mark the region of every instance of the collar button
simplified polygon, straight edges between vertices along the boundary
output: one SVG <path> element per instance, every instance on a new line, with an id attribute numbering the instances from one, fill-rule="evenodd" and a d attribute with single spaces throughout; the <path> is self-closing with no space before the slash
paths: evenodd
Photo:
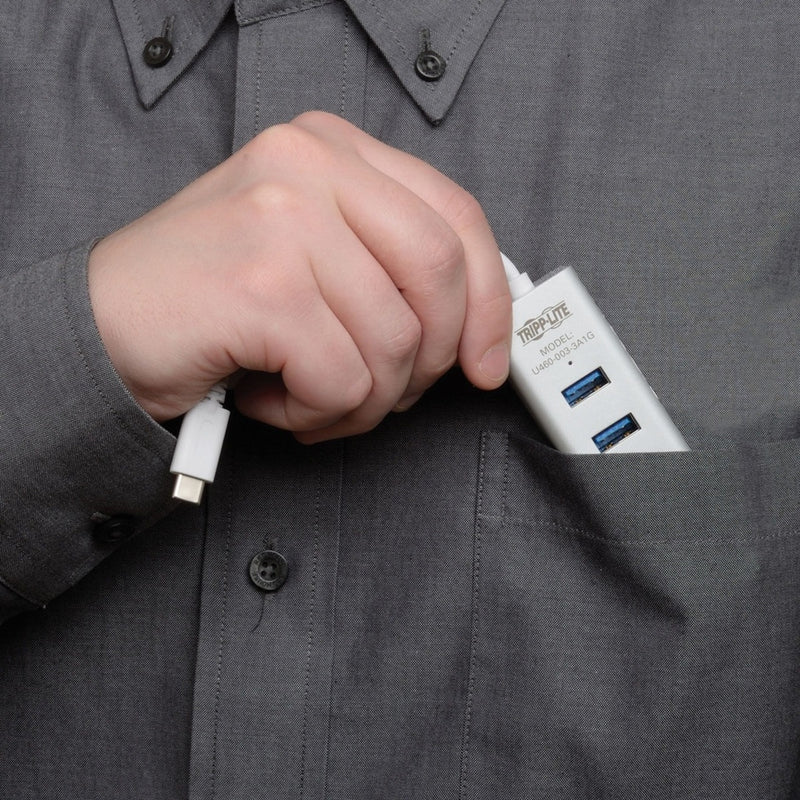
<path id="1" fill-rule="evenodd" d="M 171 59 L 173 52 L 173 47 L 169 39 L 163 36 L 159 36 L 153 38 L 147 42 L 143 51 L 143 58 L 146 64 L 154 69 L 163 66 Z"/>
<path id="2" fill-rule="evenodd" d="M 430 49 L 424 49 L 418 56 L 415 62 L 415 70 L 417 74 L 422 80 L 429 81 L 434 81 L 438 80 L 444 75 L 446 68 L 446 63 L 444 58 L 435 51 Z"/>

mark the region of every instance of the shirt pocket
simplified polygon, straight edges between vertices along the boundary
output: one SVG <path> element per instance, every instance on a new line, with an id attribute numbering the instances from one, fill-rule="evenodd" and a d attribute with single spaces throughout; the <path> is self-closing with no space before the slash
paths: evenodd
<path id="1" fill-rule="evenodd" d="M 800 455 L 797 441 L 712 452 L 579 456 L 561 454 L 533 440 L 494 431 L 484 435 L 476 539 L 473 636 L 464 777 L 478 796 L 574 798 L 699 797 L 776 798 L 794 796 L 800 725 L 800 648 L 798 510 L 796 482 Z"/>

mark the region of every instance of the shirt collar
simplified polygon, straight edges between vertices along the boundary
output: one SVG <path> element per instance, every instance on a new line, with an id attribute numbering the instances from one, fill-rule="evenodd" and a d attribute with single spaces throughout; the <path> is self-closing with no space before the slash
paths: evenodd
<path id="1" fill-rule="evenodd" d="M 207 0 L 201 3 L 184 0 L 113 0 L 114 9 L 120 26 L 138 95 L 145 107 L 151 107 L 178 78 L 206 45 L 222 21 L 234 0 Z M 146 65 L 143 55 L 146 44 L 152 39 L 163 34 L 166 19 L 172 17 L 170 38 L 174 53 L 167 62 L 156 68 Z"/>
<path id="2" fill-rule="evenodd" d="M 436 124 L 443 119 L 455 99 L 468 70 L 505 0 L 407 0 L 400 2 L 381 0 L 345 0 L 354 15 L 385 58 L 404 87 L 430 120 Z M 201 3 L 183 0 L 113 0 L 140 100 L 147 107 L 151 107 L 190 64 L 206 45 L 232 4 L 234 0 L 207 0 Z M 241 26 L 325 4 L 332 0 L 235 0 L 236 17 Z M 143 52 L 148 41 L 162 35 L 167 17 L 172 17 L 170 38 L 174 54 L 164 65 L 154 68 L 145 63 Z M 415 63 L 425 44 L 444 59 L 447 68 L 438 80 L 425 81 L 417 73 Z"/>
<path id="3" fill-rule="evenodd" d="M 389 64 L 404 87 L 430 120 L 436 124 L 443 119 L 452 104 L 471 65 L 505 0 L 344 0 Z M 235 0 L 237 21 L 243 25 L 325 4 L 332 0 Z M 446 69 L 438 80 L 422 80 L 415 67 L 416 59 L 423 49 L 426 38 L 429 48 L 445 59 Z"/>

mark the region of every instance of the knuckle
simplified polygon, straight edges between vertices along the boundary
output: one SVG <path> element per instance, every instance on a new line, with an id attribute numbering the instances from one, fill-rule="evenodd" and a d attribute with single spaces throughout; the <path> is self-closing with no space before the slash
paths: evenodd
<path id="1" fill-rule="evenodd" d="M 384 339 L 382 348 L 384 361 L 391 363 L 401 362 L 412 356 L 417 350 L 421 342 L 423 333 L 422 324 L 413 312 L 409 312 L 396 319 L 394 327 Z"/>
<path id="2" fill-rule="evenodd" d="M 305 325 L 311 324 L 319 310 L 321 301 L 317 287 L 307 276 L 300 263 L 289 258 L 276 260 L 254 252 L 253 257 L 238 262 L 234 270 L 226 272 L 219 277 L 224 284 L 219 286 L 220 296 L 228 298 L 225 318 L 233 320 L 232 324 L 238 326 L 238 319 L 252 320 L 269 318 L 269 323 L 265 322 L 263 329 L 273 331 L 279 325 L 283 325 L 282 334 L 301 329 Z M 236 309 L 237 314 L 232 314 L 231 309 Z"/>
<path id="3" fill-rule="evenodd" d="M 288 123 L 282 123 L 267 128 L 255 136 L 246 147 L 255 151 L 257 155 L 269 158 L 273 158 L 278 155 L 290 155 L 294 153 L 301 153 L 308 141 L 314 138 L 305 129 Z"/>
<path id="4" fill-rule="evenodd" d="M 327 412 L 320 409 L 312 408 L 294 408 L 287 415 L 286 427 L 290 430 L 297 432 L 306 432 L 315 430 L 323 427 L 335 421 L 335 417 L 331 417 Z"/>
<path id="5" fill-rule="evenodd" d="M 473 314 L 477 312 L 484 318 L 497 319 L 502 320 L 504 325 L 510 328 L 512 311 L 512 300 L 506 284 L 502 283 L 495 291 L 480 296 L 471 301 L 468 313 Z"/>
<path id="6" fill-rule="evenodd" d="M 299 114 L 292 119 L 290 125 L 305 128 L 313 129 L 322 126 L 334 124 L 340 118 L 329 113 L 317 110 L 310 110 Z"/>
<path id="7" fill-rule="evenodd" d="M 290 184 L 282 181 L 260 181 L 246 188 L 239 199 L 239 210 L 243 224 L 254 226 L 255 231 L 264 226 L 265 220 L 271 223 L 282 222 L 289 222 L 299 218 L 307 207 L 306 199 L 302 191 Z"/>
<path id="8" fill-rule="evenodd" d="M 310 110 L 302 113 L 295 117 L 289 124 L 303 129 L 311 134 L 329 142 L 336 142 L 336 146 L 345 146 L 349 143 L 353 145 L 360 132 L 350 123 L 337 114 L 316 110 Z"/>
<path id="9" fill-rule="evenodd" d="M 422 240 L 422 259 L 425 266 L 423 280 L 426 287 L 434 288 L 451 283 L 463 274 L 465 263 L 465 251 L 463 243 L 452 229 L 437 226 L 436 230 Z"/>
<path id="10" fill-rule="evenodd" d="M 359 408 L 363 405 L 372 392 L 373 384 L 372 376 L 365 368 L 357 378 L 349 380 L 340 395 L 340 403 L 342 414 L 347 413 Z"/>
<path id="11" fill-rule="evenodd" d="M 483 210 L 480 204 L 474 196 L 460 186 L 456 186 L 444 205 L 444 215 L 454 227 L 460 230 L 478 225 L 487 224 Z"/>
<path id="12" fill-rule="evenodd" d="M 366 369 L 362 369 L 357 376 L 352 376 L 348 379 L 331 382 L 321 396 L 295 403 L 289 416 L 289 428 L 294 431 L 315 431 L 336 424 L 344 418 L 356 412 L 365 402 L 372 390 L 372 377 Z"/>
<path id="13" fill-rule="evenodd" d="M 282 170 L 306 170 L 310 167 L 317 168 L 322 160 L 330 157 L 328 145 L 308 127 L 290 122 L 275 125 L 266 129 L 253 138 L 242 150 L 248 151 L 248 155 L 257 159 L 268 168 L 278 167 Z"/>

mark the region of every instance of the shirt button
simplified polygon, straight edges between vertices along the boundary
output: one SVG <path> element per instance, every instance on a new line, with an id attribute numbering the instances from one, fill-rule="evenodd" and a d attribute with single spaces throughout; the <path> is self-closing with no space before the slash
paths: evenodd
<path id="1" fill-rule="evenodd" d="M 435 81 L 440 79 L 444 74 L 446 67 L 446 63 L 443 57 L 433 50 L 429 49 L 424 49 L 418 56 L 415 62 L 415 69 L 418 76 L 425 81 Z"/>
<path id="2" fill-rule="evenodd" d="M 96 540 L 103 543 L 115 543 L 123 541 L 131 537 L 136 532 L 136 522 L 135 518 L 125 515 L 116 515 L 96 524 L 93 531 L 93 534 Z"/>
<path id="3" fill-rule="evenodd" d="M 156 68 L 163 66 L 171 59 L 173 52 L 173 48 L 171 42 L 165 36 L 159 36 L 153 38 L 147 42 L 143 51 L 143 57 L 146 64 L 151 67 Z"/>
<path id="4" fill-rule="evenodd" d="M 275 551 L 267 550 L 261 552 L 254 556 L 250 564 L 249 574 L 252 581 L 258 588 L 268 592 L 277 591 L 285 582 L 288 572 L 288 563 L 284 556 Z"/>

